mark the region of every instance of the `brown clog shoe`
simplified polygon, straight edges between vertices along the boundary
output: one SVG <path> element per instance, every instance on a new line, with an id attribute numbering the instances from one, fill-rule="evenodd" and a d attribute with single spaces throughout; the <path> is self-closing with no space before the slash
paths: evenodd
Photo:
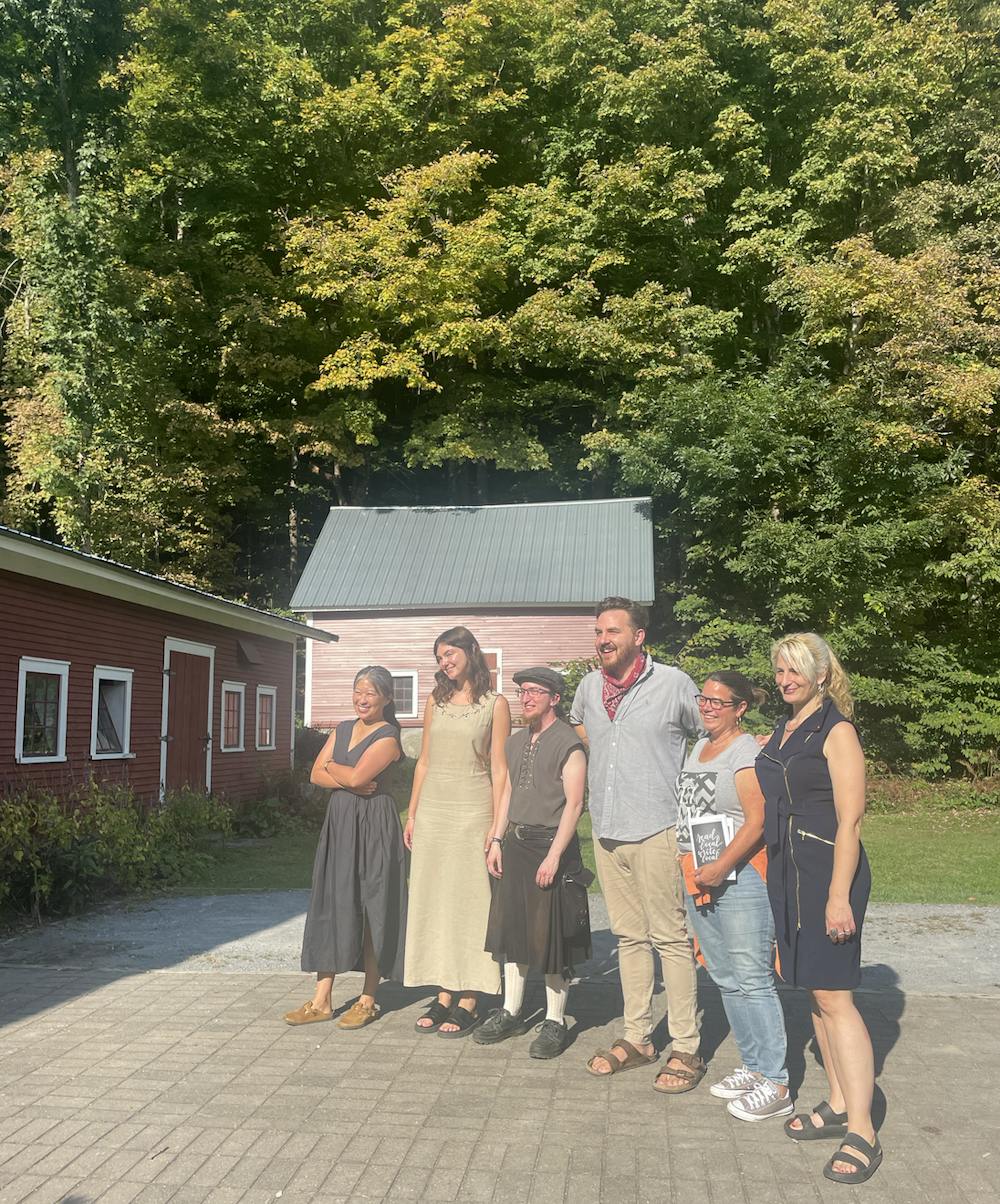
<path id="1" fill-rule="evenodd" d="M 344 1029 L 359 1029 L 378 1019 L 380 1015 L 380 1009 L 376 1003 L 369 1005 L 363 1003 L 359 998 L 348 1011 L 343 1014 L 337 1022 L 337 1027 Z"/>
<path id="2" fill-rule="evenodd" d="M 332 1010 L 322 1011 L 315 1008 L 312 1001 L 308 1001 L 299 1008 L 286 1014 L 283 1018 L 287 1024 L 295 1026 L 330 1020 L 332 1016 Z"/>

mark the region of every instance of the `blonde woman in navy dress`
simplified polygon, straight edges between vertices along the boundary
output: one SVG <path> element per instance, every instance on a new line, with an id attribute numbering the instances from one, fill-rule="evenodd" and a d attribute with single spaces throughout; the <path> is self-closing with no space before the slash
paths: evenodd
<path id="1" fill-rule="evenodd" d="M 851 994 L 860 981 L 860 939 L 871 883 L 868 860 L 859 837 L 865 806 L 865 760 L 852 717 L 853 705 L 848 678 L 828 643 L 814 633 L 799 633 L 776 642 L 771 651 L 775 682 L 792 715 L 778 725 L 755 764 L 765 801 L 765 835 L 769 860 L 767 883 L 774 917 L 781 975 L 785 982 L 810 989 L 814 1031 L 829 1084 L 829 1097 L 809 1113 L 799 1114 L 785 1123 L 785 1132 L 796 1141 L 837 1138 L 841 1144 L 824 1169 L 826 1178 L 853 1185 L 867 1181 L 882 1162 L 882 1151 L 870 1117 L 874 1082 L 874 1060 L 870 1036 Z"/>
<path id="2" fill-rule="evenodd" d="M 318 973 L 314 997 L 284 1018 L 291 1026 L 331 1019 L 331 990 L 336 973 L 363 970 L 365 978 L 360 996 L 338 1022 L 340 1028 L 357 1030 L 380 1016 L 375 993 L 381 978 L 402 978 L 407 898 L 406 859 L 397 807 L 391 795 L 381 788 L 379 779 L 402 754 L 399 725 L 394 713 L 392 675 L 382 666 L 368 666 L 357 672 L 352 696 L 356 717 L 338 724 L 315 760 L 310 781 L 332 790 L 314 861 L 312 888 L 303 938 L 301 969 Z"/>

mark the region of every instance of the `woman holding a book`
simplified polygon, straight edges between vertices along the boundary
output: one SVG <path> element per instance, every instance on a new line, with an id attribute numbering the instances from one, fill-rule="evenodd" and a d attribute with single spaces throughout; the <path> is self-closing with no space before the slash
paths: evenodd
<path id="1" fill-rule="evenodd" d="M 776 928 L 781 979 L 811 990 L 813 1029 L 829 1085 L 829 1097 L 810 1112 L 786 1122 L 785 1132 L 796 1141 L 833 1138 L 841 1144 L 824 1169 L 824 1176 L 837 1182 L 857 1185 L 871 1178 L 883 1159 L 871 1115 L 875 1062 L 869 1033 L 853 1001 L 853 989 L 859 985 L 861 930 L 871 885 L 870 867 L 859 834 L 865 807 L 865 761 L 852 717 L 853 705 L 848 678 L 830 646 L 815 633 L 799 633 L 776 642 L 771 652 L 776 684 L 792 714 L 778 725 L 758 759 L 757 771 L 766 800 L 766 835 L 769 863 L 768 885 Z"/>
<path id="2" fill-rule="evenodd" d="M 710 674 L 697 700 L 706 737 L 695 743 L 678 777 L 677 841 L 685 871 L 688 915 L 708 971 L 718 988 L 743 1063 L 709 1089 L 712 1095 L 727 1100 L 728 1111 L 737 1118 L 752 1122 L 790 1114 L 792 1107 L 788 1086 L 784 1019 L 770 965 L 774 930 L 766 883 L 766 860 L 763 853 L 764 801 L 754 768 L 760 749 L 755 739 L 741 730 L 745 712 L 765 697 L 744 675 L 729 670 Z"/>

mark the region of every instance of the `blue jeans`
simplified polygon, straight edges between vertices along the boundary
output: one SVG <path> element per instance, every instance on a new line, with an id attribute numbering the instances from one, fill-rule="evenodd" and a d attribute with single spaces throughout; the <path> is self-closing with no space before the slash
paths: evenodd
<path id="1" fill-rule="evenodd" d="M 706 907 L 696 907 L 692 895 L 685 894 L 688 914 L 711 976 L 719 989 L 734 1038 L 745 1066 L 778 1084 L 788 1084 L 785 1025 L 770 963 L 774 928 L 766 885 L 752 865 L 746 864 L 738 871 L 738 880 L 713 891 L 713 901 Z"/>

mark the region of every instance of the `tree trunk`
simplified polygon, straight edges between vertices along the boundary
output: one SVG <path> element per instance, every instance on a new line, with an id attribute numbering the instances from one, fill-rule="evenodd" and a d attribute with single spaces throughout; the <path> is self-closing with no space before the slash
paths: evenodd
<path id="1" fill-rule="evenodd" d="M 67 197 L 71 205 L 75 205 L 79 192 L 79 173 L 69 92 L 69 68 L 65 48 L 59 45 L 56 50 L 56 71 L 58 108 L 60 119 L 63 164 L 66 183 Z"/>

